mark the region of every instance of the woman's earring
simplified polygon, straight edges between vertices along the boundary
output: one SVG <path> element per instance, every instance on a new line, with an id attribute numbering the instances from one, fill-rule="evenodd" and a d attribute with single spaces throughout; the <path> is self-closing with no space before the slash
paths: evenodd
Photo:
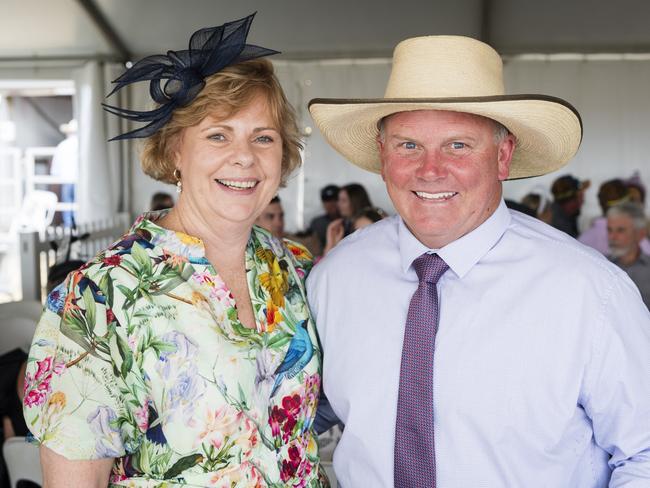
<path id="1" fill-rule="evenodd" d="M 176 192 L 180 194 L 182 191 L 182 186 L 181 175 L 180 171 L 176 168 L 173 173 L 173 175 L 176 180 Z"/>

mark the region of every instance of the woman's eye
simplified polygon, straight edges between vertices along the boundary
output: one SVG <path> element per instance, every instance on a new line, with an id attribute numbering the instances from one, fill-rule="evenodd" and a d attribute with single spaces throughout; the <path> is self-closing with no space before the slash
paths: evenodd
<path id="1" fill-rule="evenodd" d="M 260 136 L 256 139 L 258 142 L 265 143 L 269 143 L 273 142 L 273 138 L 267 135 L 263 135 L 261 136 Z"/>
<path id="2" fill-rule="evenodd" d="M 454 149 L 463 149 L 466 147 L 465 143 L 456 141 L 451 143 L 451 147 Z"/>
<path id="3" fill-rule="evenodd" d="M 221 141 L 225 140 L 225 136 L 223 134 L 219 133 L 215 134 L 213 134 L 209 136 L 209 140 L 210 139 L 217 141 Z"/>

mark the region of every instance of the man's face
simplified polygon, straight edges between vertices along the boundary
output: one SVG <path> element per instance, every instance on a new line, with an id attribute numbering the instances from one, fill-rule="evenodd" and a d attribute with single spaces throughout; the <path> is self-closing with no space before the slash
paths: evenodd
<path id="1" fill-rule="evenodd" d="M 337 198 L 330 200 L 322 200 L 322 204 L 325 212 L 329 217 L 333 219 L 338 218 L 339 215 Z"/>
<path id="2" fill-rule="evenodd" d="M 276 201 L 268 204 L 268 205 L 257 219 L 255 223 L 270 232 L 276 237 L 281 238 L 284 236 L 284 212 L 281 203 Z"/>
<path id="3" fill-rule="evenodd" d="M 612 215 L 607 218 L 607 228 L 610 250 L 610 254 L 615 258 L 619 258 L 637 252 L 639 244 L 642 239 L 644 234 L 643 230 L 636 229 L 632 218 L 627 215 Z"/>
<path id="4" fill-rule="evenodd" d="M 501 183 L 508 175 L 510 162 L 515 145 L 514 136 L 508 135 L 499 142 L 495 142 L 495 126 L 493 121 L 483 117 L 457 112 L 423 110 L 393 114 L 385 120 L 383 133 L 378 140 L 382 166 L 381 173 L 394 206 L 416 238 L 430 248 L 440 248 L 475 229 L 493 213 L 501 200 Z"/>

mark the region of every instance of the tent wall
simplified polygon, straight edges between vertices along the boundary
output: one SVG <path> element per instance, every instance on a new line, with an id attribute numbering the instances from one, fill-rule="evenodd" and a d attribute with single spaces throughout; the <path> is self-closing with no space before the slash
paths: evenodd
<path id="1" fill-rule="evenodd" d="M 650 74 L 650 61 L 642 58 L 634 60 L 601 60 L 585 57 L 580 59 L 560 60 L 549 58 L 530 60 L 510 59 L 504 65 L 507 91 L 511 93 L 544 93 L 565 98 L 577 107 L 583 118 L 584 138 L 578 155 L 567 167 L 553 174 L 534 179 L 508 182 L 504 183 L 504 193 L 508 198 L 518 199 L 536 184 L 542 183 L 548 186 L 557 176 L 570 172 L 581 178 L 591 178 L 593 185 L 588 192 L 582 218 L 583 226 L 600 213 L 596 200 L 597 188 L 601 182 L 614 177 L 626 177 L 638 169 L 643 180 L 650 184 L 650 166 L 646 158 L 650 151 L 650 139 L 646 135 L 650 122 L 650 98 L 646 95 Z M 390 61 L 386 59 L 373 60 L 348 60 L 313 62 L 276 62 L 278 74 L 290 100 L 297 109 L 302 132 L 306 134 L 303 174 L 297 174 L 280 193 L 285 209 L 288 230 L 298 230 L 320 211 L 318 188 L 328 183 L 360 182 L 368 188 L 374 203 L 390 212 L 394 212 L 380 177 L 358 169 L 347 162 L 327 145 L 307 112 L 307 102 L 314 97 L 381 97 L 390 71 Z M 155 182 L 142 174 L 138 164 L 133 164 L 133 210 L 139 212 L 145 209 L 153 192 L 163 188 L 173 193 L 173 187 Z M 145 104 L 146 92 L 142 89 L 133 96 L 135 106 Z M 137 153 L 132 159 L 137 162 Z"/>

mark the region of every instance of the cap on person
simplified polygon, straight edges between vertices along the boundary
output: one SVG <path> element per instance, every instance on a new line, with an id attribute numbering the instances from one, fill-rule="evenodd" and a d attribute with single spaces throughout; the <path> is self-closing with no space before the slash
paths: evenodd
<path id="1" fill-rule="evenodd" d="M 552 184 L 551 191 L 556 202 L 562 202 L 567 201 L 577 196 L 579 192 L 584 191 L 591 185 L 590 180 L 586 180 L 580 181 L 572 175 L 565 175 L 556 179 Z"/>
<path id="2" fill-rule="evenodd" d="M 327 185 L 321 189 L 320 196 L 322 201 L 330 201 L 337 200 L 339 191 L 339 187 L 335 185 Z"/>

